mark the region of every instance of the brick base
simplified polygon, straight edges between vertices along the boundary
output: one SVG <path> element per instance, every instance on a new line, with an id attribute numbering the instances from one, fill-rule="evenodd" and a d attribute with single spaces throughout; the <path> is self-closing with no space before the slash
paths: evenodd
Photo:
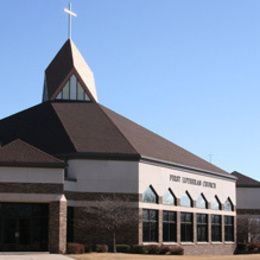
<path id="1" fill-rule="evenodd" d="M 74 236 L 73 241 L 75 242 L 93 245 L 103 243 L 110 245 L 112 245 L 113 237 L 113 233 L 105 229 L 97 224 L 96 221 L 91 221 L 89 217 L 88 213 L 84 207 L 75 207 L 74 210 L 73 232 Z M 129 221 L 129 224 L 126 225 L 117 232 L 116 233 L 116 244 L 138 244 L 138 222 Z M 136 209 L 136 213 L 138 216 L 138 209 Z"/>
<path id="2" fill-rule="evenodd" d="M 184 255 L 233 255 L 234 251 L 235 251 L 236 245 L 234 244 L 215 244 L 217 245 L 211 244 L 193 244 L 189 245 L 181 245 L 184 249 Z"/>

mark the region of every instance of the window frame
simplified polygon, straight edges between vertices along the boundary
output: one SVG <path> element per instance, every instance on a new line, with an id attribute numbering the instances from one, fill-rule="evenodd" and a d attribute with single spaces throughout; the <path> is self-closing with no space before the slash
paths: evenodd
<path id="1" fill-rule="evenodd" d="M 211 241 L 214 242 L 222 242 L 222 215 L 220 215 L 212 214 L 211 217 Z M 219 218 L 219 222 L 216 222 L 215 219 L 216 219 Z M 216 231 L 218 232 L 215 232 Z"/>
<path id="2" fill-rule="evenodd" d="M 197 222 L 197 241 L 200 242 L 207 242 L 209 241 L 208 236 L 209 232 L 208 231 L 209 215 L 204 213 L 197 213 L 196 218 Z M 205 221 L 200 219 L 199 217 L 203 217 L 201 216 L 205 217 Z M 206 234 L 205 237 L 205 239 L 203 235 Z M 201 237 L 199 236 L 202 235 Z"/>
<path id="3" fill-rule="evenodd" d="M 158 210 L 150 209 L 143 209 L 143 242 L 158 242 L 159 234 L 158 235 L 159 229 L 159 214 Z M 152 213 L 154 213 L 155 217 L 155 219 L 152 218 Z M 148 216 L 147 219 L 145 218 L 146 214 Z M 155 227 L 155 232 L 153 232 L 153 230 Z M 144 213 L 147 212 L 147 214 Z"/>
<path id="4" fill-rule="evenodd" d="M 181 224 L 180 222 L 181 228 L 181 242 L 184 242 L 193 243 L 194 241 L 193 222 L 193 214 L 195 213 L 185 212 L 181 212 Z M 190 221 L 186 220 L 186 217 L 189 216 L 191 217 L 191 219 Z M 183 220 L 183 216 L 185 216 L 185 220 Z"/>
<path id="5" fill-rule="evenodd" d="M 234 216 L 224 216 L 224 226 L 225 238 L 225 242 L 232 242 L 236 241 L 234 239 Z M 230 222 L 228 221 L 231 220 Z"/>
<path id="6" fill-rule="evenodd" d="M 177 212 L 175 211 L 163 210 L 163 242 L 177 242 Z M 166 216 L 167 214 L 167 218 L 166 220 Z M 174 218 L 171 218 L 172 217 Z"/>

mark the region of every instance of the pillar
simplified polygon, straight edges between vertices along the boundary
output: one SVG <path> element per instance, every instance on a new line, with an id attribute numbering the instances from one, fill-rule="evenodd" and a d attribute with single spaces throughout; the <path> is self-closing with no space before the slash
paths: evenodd
<path id="1" fill-rule="evenodd" d="M 62 195 L 59 201 L 56 201 L 50 202 L 49 207 L 49 249 L 50 253 L 62 253 L 60 254 L 66 253 L 67 233 L 67 201 L 64 195 Z"/>

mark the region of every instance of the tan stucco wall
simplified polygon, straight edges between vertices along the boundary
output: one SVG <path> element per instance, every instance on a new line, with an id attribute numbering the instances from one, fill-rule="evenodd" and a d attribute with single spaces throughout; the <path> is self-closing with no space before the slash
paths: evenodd
<path id="1" fill-rule="evenodd" d="M 197 200 L 197 199 L 202 192 L 208 202 L 213 201 L 215 195 L 217 195 L 221 203 L 224 203 L 228 197 L 232 200 L 233 204 L 236 205 L 236 190 L 235 181 L 222 178 L 223 177 L 212 177 L 208 174 L 196 173 L 189 172 L 182 170 L 177 170 L 173 168 L 164 167 L 141 162 L 139 165 L 139 193 L 143 193 L 151 184 L 159 196 L 163 196 L 164 193 L 170 188 L 174 193 L 177 198 L 179 198 L 184 195 L 187 190 L 191 196 L 193 200 Z M 176 182 L 170 181 L 170 174 L 177 176 L 188 178 L 215 183 L 217 188 L 212 188 L 194 185 L 180 182 Z"/>
<path id="2" fill-rule="evenodd" d="M 97 160 L 82 160 L 77 159 L 73 160 L 68 160 L 68 177 L 77 180 L 75 181 L 65 181 L 65 190 L 69 191 L 86 192 L 94 192 L 137 193 L 138 191 L 138 162 L 127 161 Z"/>

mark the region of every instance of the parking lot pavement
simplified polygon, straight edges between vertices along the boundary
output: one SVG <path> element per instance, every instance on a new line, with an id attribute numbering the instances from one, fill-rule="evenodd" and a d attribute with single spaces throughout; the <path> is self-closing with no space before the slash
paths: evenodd
<path id="1" fill-rule="evenodd" d="M 0 260 L 72 260 L 72 258 L 65 256 L 56 254 L 42 253 L 0 253 Z"/>

